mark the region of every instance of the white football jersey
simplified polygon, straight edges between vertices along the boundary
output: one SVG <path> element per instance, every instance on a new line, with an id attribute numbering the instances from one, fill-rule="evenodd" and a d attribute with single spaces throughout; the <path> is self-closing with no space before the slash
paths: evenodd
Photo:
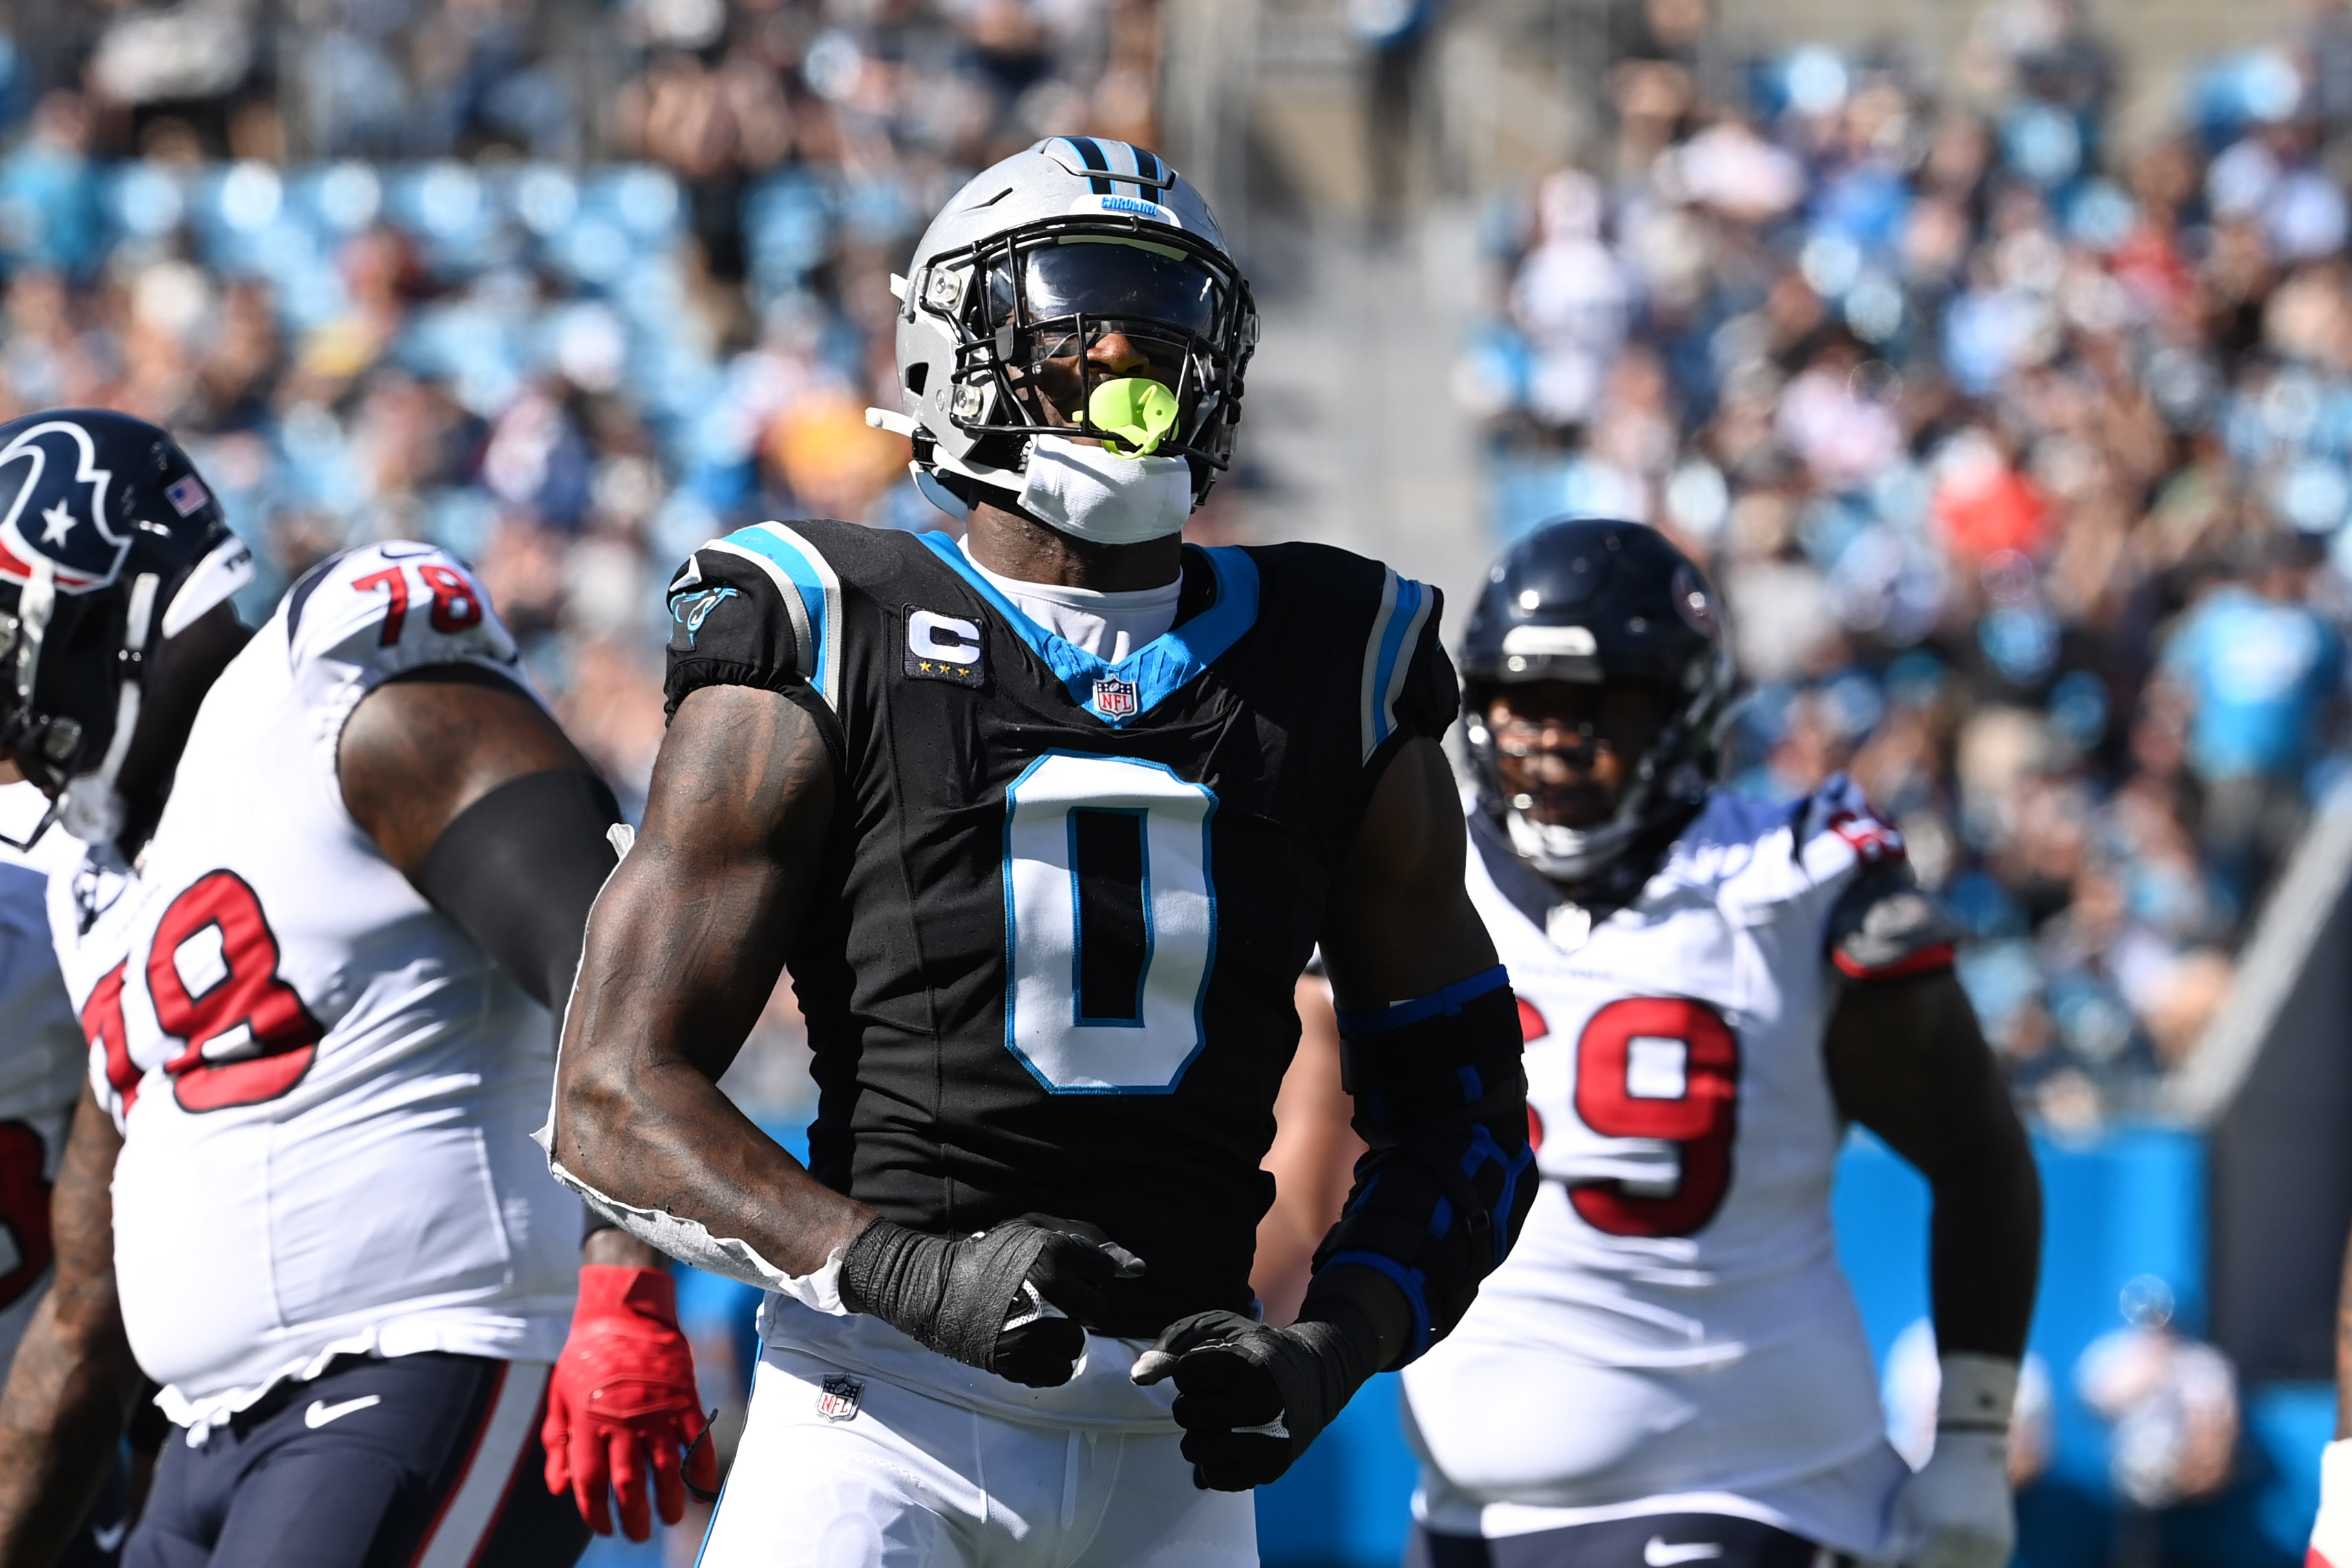
<path id="1" fill-rule="evenodd" d="M 48 912 L 59 958 L 88 1041 L 89 1079 L 124 1131 L 113 1187 L 117 1275 L 129 1340 L 174 1422 L 208 1427 L 286 1378 L 311 1376 L 336 1354 L 439 1352 L 551 1362 L 561 1349 L 576 1286 L 580 1210 L 554 1184 L 530 1136 L 548 1103 L 554 1047 L 549 1016 L 386 860 L 344 805 L 336 759 L 342 728 L 361 699 L 394 675 L 420 667 L 473 663 L 522 684 L 514 644 L 459 563 L 429 546 L 387 543 L 350 552 L 303 577 L 204 699 L 162 819 L 134 868 L 100 847 L 51 879 Z"/>
<path id="2" fill-rule="evenodd" d="M 83 1041 L 51 947 L 43 891 L 48 869 L 75 855 L 79 846 L 54 827 L 27 852 L 0 845 L 0 1376 L 4 1374 L 50 1276 L 53 1255 L 48 1215 L 49 1194 L 82 1078 Z M 41 823 L 49 803 L 32 784 L 0 785 L 0 834 L 19 843 Z"/>
<path id="3" fill-rule="evenodd" d="M 1540 1192 L 1520 1237 L 1455 1331 L 1403 1374 L 1418 1442 L 1430 1464 L 1423 1507 L 1433 1528 L 1475 1534 L 1552 1527 L 1669 1496 L 1699 1511 L 1726 1511 L 1721 1498 L 1748 1499 L 1758 1515 L 1847 1552 L 1874 1549 L 1902 1465 L 1886 1445 L 1874 1366 L 1851 1291 L 1835 1259 L 1828 1202 L 1844 1127 L 1828 1080 L 1822 1042 L 1843 983 L 1831 956 L 1832 916 L 1871 868 L 1900 859 L 1900 840 L 1843 778 L 1793 805 L 1714 794 L 1633 903 L 1591 927 L 1475 816 L 1467 882 L 1519 997 Z M 1910 952 L 1896 973 L 1948 958 Z"/>

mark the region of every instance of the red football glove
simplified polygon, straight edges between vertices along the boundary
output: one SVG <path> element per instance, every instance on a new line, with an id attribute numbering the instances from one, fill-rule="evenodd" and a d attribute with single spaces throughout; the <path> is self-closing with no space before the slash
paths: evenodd
<path id="1" fill-rule="evenodd" d="M 551 1378 L 542 1441 L 546 1453 L 545 1480 L 551 1493 L 571 1491 L 584 1519 L 599 1536 L 612 1533 L 607 1489 L 618 1494 L 621 1528 L 629 1540 L 642 1542 L 651 1534 L 644 1458 L 651 1464 L 655 1504 L 664 1523 L 677 1523 L 685 1509 L 679 1453 L 691 1445 L 696 1489 L 707 1495 L 717 1489 L 716 1457 L 709 1444 L 698 1444 L 708 1424 L 700 1409 L 690 1350 L 677 1323 L 674 1281 L 661 1269 L 584 1264 L 580 1270 L 580 1295 L 569 1337 Z"/>

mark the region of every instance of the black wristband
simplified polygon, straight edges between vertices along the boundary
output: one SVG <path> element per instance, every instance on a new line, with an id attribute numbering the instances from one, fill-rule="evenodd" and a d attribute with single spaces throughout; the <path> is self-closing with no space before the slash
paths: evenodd
<path id="1" fill-rule="evenodd" d="M 1331 1289 L 1318 1293 L 1311 1289 L 1292 1331 L 1308 1338 L 1340 1384 L 1338 1403 L 1343 1404 L 1362 1384 L 1382 1369 L 1379 1330 L 1370 1313 L 1359 1303 Z"/>
<path id="2" fill-rule="evenodd" d="M 582 950 L 587 915 L 618 858 L 605 834 L 621 817 L 613 795 L 599 777 L 577 769 L 555 769 L 515 778 L 488 793 L 458 814 L 435 842 L 414 882 L 436 909 L 454 921 L 532 997 L 553 1010 L 567 998 Z"/>

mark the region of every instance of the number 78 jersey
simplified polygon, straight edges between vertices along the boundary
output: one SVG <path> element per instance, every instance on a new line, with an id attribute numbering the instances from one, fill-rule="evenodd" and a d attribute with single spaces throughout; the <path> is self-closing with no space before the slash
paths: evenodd
<path id="1" fill-rule="evenodd" d="M 1556 1375 L 1559 1398 L 1609 1407 L 1625 1373 L 1644 1391 L 1622 1444 L 1565 1448 L 1534 1495 L 1501 1499 L 1580 1506 L 1703 1488 L 1759 1487 L 1842 1463 L 1876 1447 L 1882 1428 L 1874 1370 L 1849 1289 L 1834 1258 L 1828 1201 L 1844 1126 L 1827 1078 L 1823 1035 L 1844 984 L 1948 966 L 1948 935 L 1904 867 L 1900 839 L 1842 777 L 1793 805 L 1713 795 L 1636 899 L 1564 950 L 1540 924 L 1555 894 L 1475 817 L 1467 882 L 1519 995 L 1541 1194 L 1517 1244 L 1451 1339 L 1407 1373 L 1407 1386 L 1438 1468 L 1478 1490 L 1474 1442 L 1455 1441 L 1448 1411 L 1496 1410 L 1508 1391 L 1485 1387 L 1509 1346 L 1530 1388 Z"/>
<path id="2" fill-rule="evenodd" d="M 389 863 L 344 805 L 336 758 L 344 724 L 362 698 L 396 674 L 429 666 L 474 665 L 523 686 L 512 643 L 458 562 L 424 545 L 381 543 L 332 559 L 303 577 L 215 682 L 197 714 L 166 806 L 135 868 L 104 846 L 51 874 L 50 931 L 89 1047 L 90 1084 L 125 1135 L 113 1182 L 117 1274 L 130 1342 L 175 1422 L 207 1424 L 249 1404 L 282 1377 L 310 1375 L 334 1353 L 443 1352 L 552 1361 L 571 1308 L 578 1211 L 553 1184 L 528 1135 L 543 1113 L 554 1055 L 548 1016 Z"/>

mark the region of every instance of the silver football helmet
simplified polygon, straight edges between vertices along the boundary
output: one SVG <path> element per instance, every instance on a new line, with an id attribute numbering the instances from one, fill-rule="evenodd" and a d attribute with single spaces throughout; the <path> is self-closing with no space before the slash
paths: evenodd
<path id="1" fill-rule="evenodd" d="M 869 411 L 869 422 L 911 437 L 917 481 L 935 502 L 959 512 L 982 491 L 1019 494 L 1033 437 L 1047 430 L 1117 443 L 1122 433 L 1097 426 L 1088 398 L 1106 373 L 1087 360 L 1087 349 L 1109 331 L 1122 332 L 1176 393 L 1175 424 L 1150 450 L 1190 462 L 1196 507 L 1229 462 L 1247 363 L 1257 340 L 1257 317 L 1248 286 L 1227 249 L 1215 218 L 1195 188 L 1151 152 L 1122 142 L 1055 136 L 983 171 L 956 194 L 921 236 L 908 278 L 892 279 L 900 304 L 895 334 L 902 409 Z M 1068 423 L 1054 426 L 1038 404 L 1050 396 Z"/>

